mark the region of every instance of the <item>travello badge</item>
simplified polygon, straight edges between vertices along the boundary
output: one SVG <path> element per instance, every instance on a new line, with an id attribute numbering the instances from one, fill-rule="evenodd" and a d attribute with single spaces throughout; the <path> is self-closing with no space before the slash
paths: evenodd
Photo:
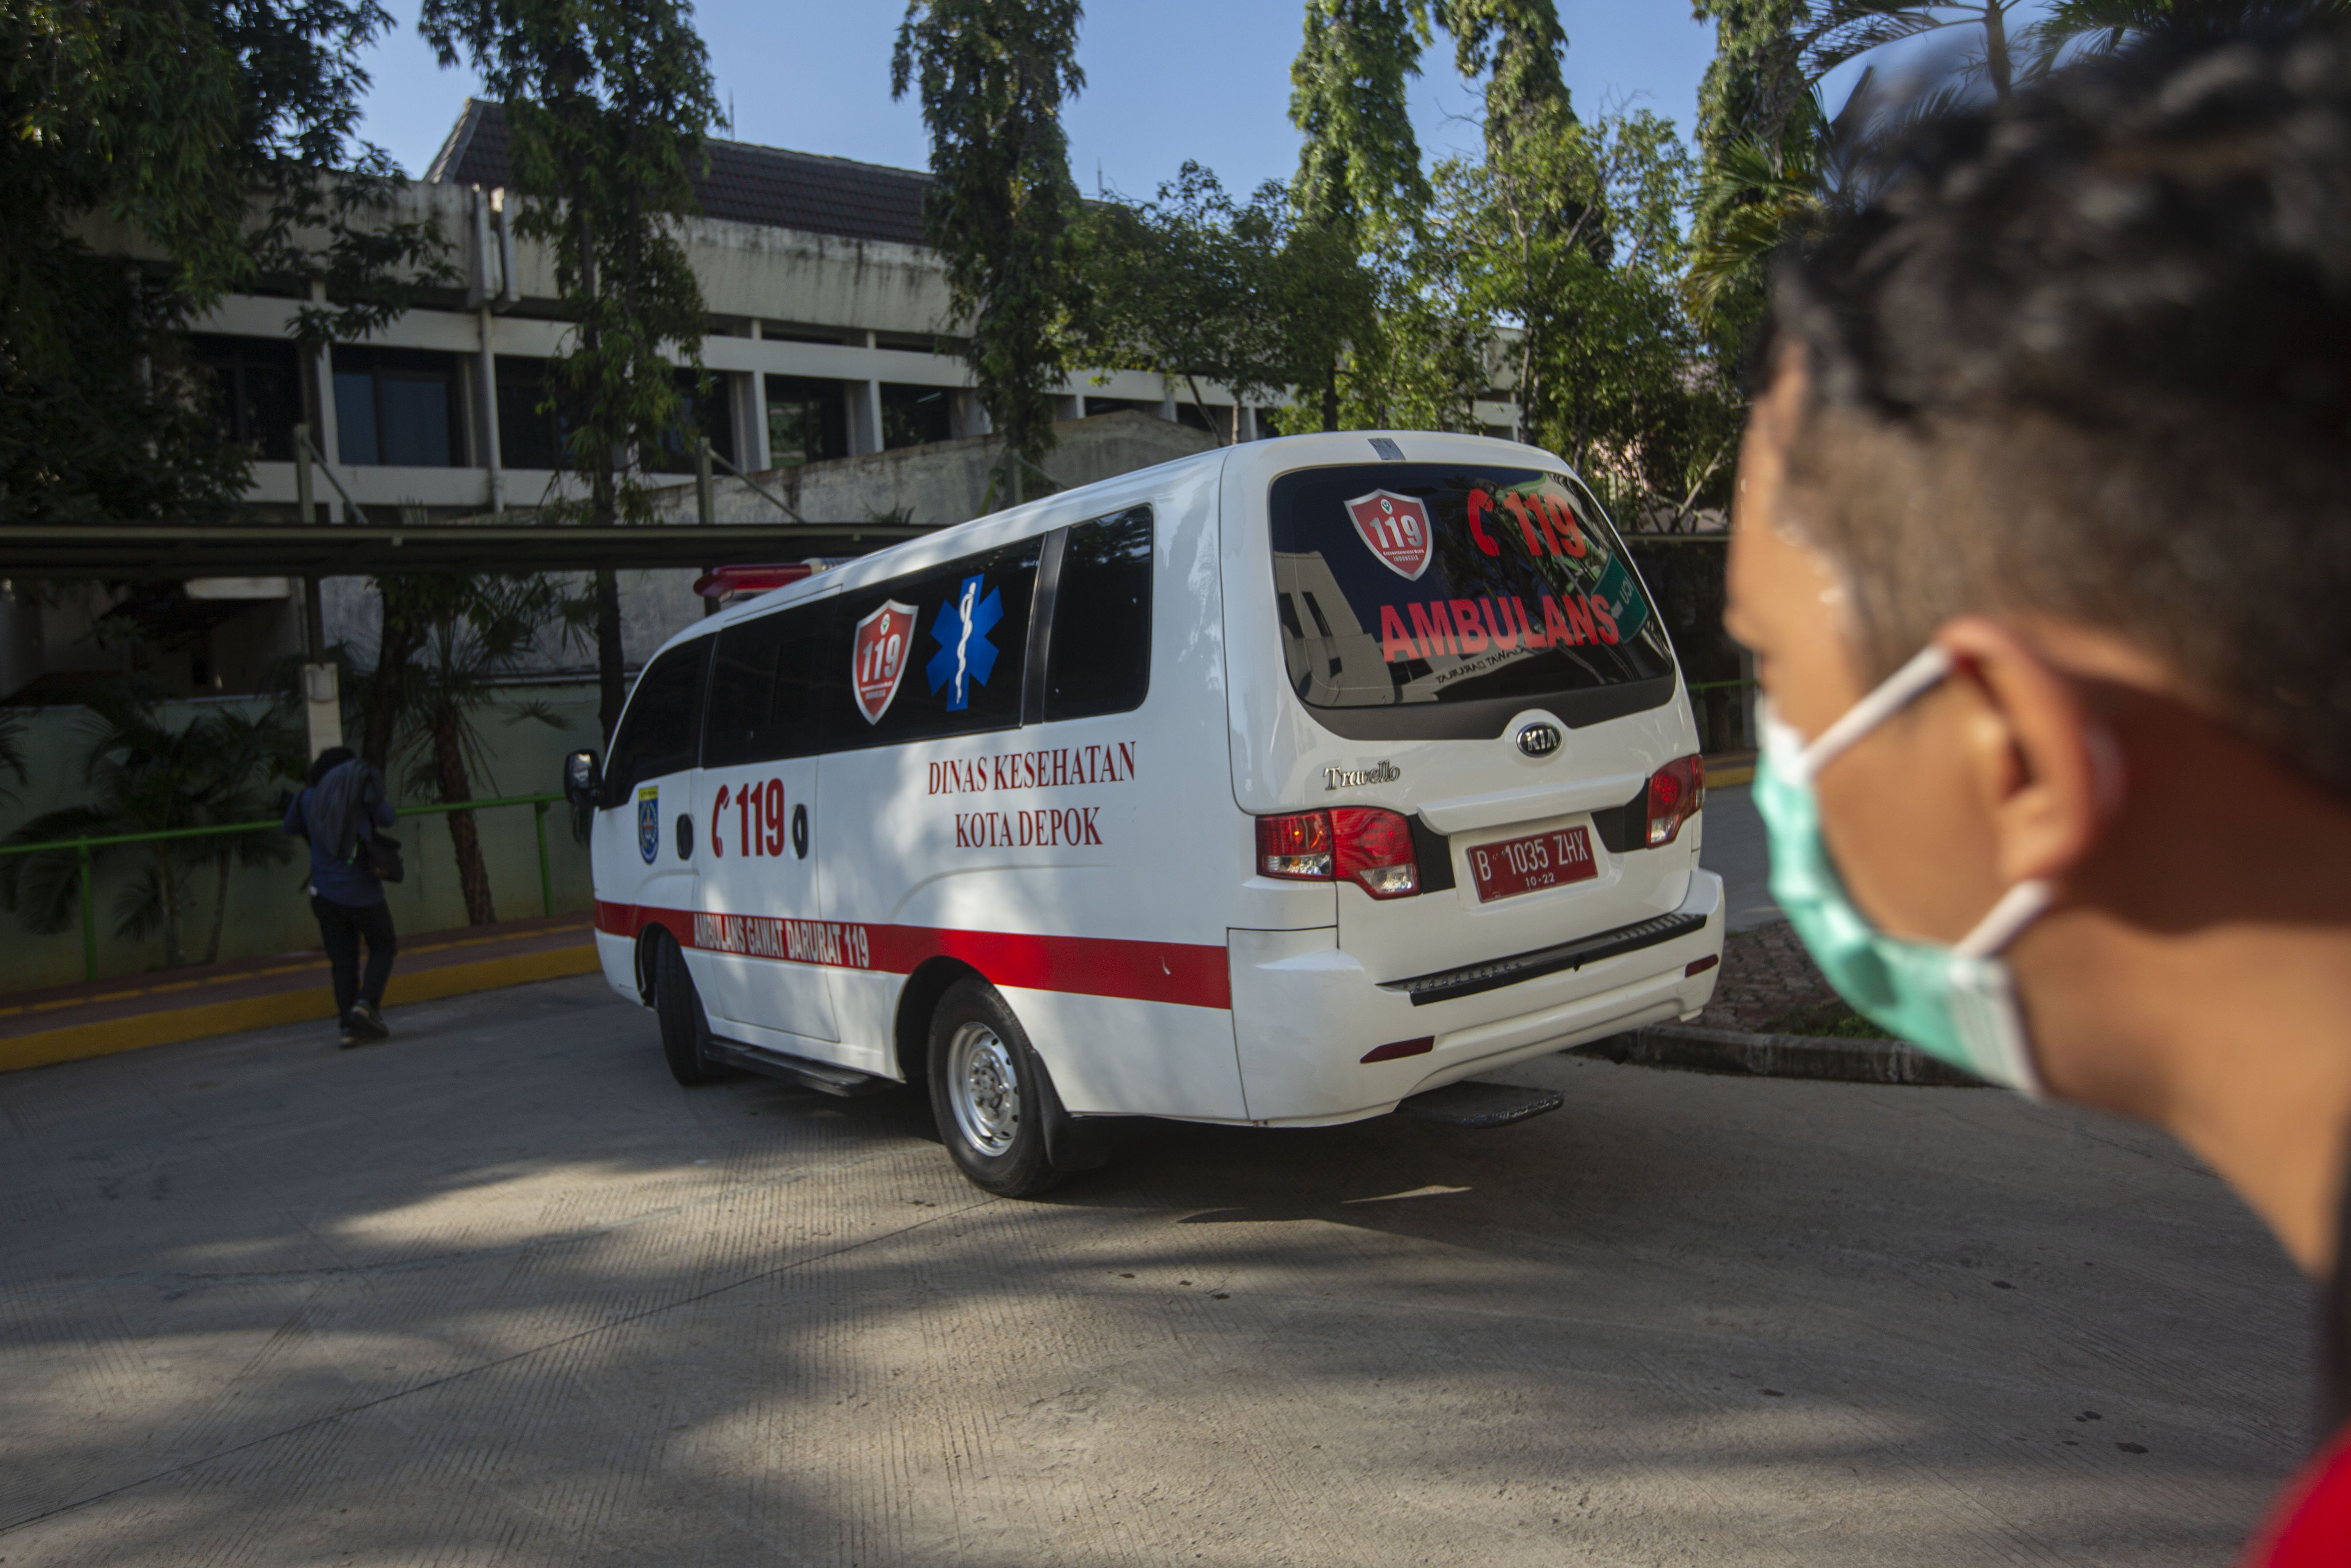
<path id="1" fill-rule="evenodd" d="M 1381 489 L 1343 503 L 1355 529 L 1372 552 L 1386 566 L 1409 581 L 1424 575 L 1432 558 L 1430 528 L 1426 508 L 1420 500 Z"/>
<path id="2" fill-rule="evenodd" d="M 908 659 L 915 616 L 914 608 L 891 600 L 857 622 L 852 642 L 852 688 L 855 703 L 869 725 L 877 724 L 892 704 Z"/>

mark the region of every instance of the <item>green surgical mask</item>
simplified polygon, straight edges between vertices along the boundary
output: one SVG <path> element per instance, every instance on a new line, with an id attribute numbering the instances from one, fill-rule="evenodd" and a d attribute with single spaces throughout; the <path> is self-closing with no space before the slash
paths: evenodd
<path id="1" fill-rule="evenodd" d="M 2051 904 L 2052 886 L 2040 879 L 2019 883 L 1959 942 L 1949 946 L 1897 938 L 1879 930 L 1850 899 L 1824 842 L 1813 780 L 1822 767 L 1948 675 L 1953 664 L 1946 650 L 1931 645 L 1855 704 L 1810 744 L 1765 707 L 1752 797 L 1767 828 L 1772 894 L 1829 982 L 1850 1005 L 1876 1024 L 1943 1061 L 1988 1081 L 2039 1097 L 2040 1084 L 2009 967 L 1997 955 Z"/>

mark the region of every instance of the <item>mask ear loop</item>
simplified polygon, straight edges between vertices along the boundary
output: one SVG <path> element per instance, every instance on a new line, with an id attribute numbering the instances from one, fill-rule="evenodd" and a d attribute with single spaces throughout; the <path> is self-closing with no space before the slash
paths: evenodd
<path id="1" fill-rule="evenodd" d="M 1802 750 L 1787 769 L 1792 782 L 1809 782 L 1826 764 L 1886 721 L 1892 715 L 1948 676 L 1956 664 L 1952 655 L 1938 644 L 1930 643 L 1845 711 Z"/>
<path id="2" fill-rule="evenodd" d="M 1988 957 L 2001 951 L 2030 924 L 2048 910 L 2054 897 L 2053 884 L 2047 879 L 2032 878 L 2012 884 L 1972 930 L 1953 945 L 1953 952 L 1967 957 Z"/>

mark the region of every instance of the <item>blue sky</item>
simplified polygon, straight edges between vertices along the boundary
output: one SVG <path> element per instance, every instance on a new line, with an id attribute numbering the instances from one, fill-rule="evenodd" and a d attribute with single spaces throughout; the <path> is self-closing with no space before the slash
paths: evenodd
<path id="1" fill-rule="evenodd" d="M 1207 164 L 1236 193 L 1293 172 L 1299 139 L 1286 118 L 1289 66 L 1300 41 L 1301 8 L 1296 0 L 1092 0 L 1080 48 L 1088 89 L 1067 111 L 1074 177 L 1091 193 L 1099 179 L 1132 196 L 1147 196 L 1188 157 Z M 903 7 L 893 0 L 705 0 L 697 11 L 722 101 L 732 101 L 736 139 L 917 169 L 927 163 L 917 105 L 889 99 L 888 60 Z M 1570 44 L 1564 68 L 1578 110 L 1588 115 L 1614 107 L 1646 107 L 1691 128 L 1698 83 L 1712 52 L 1712 25 L 1693 22 L 1687 0 L 1558 0 Z M 475 84 L 469 72 L 440 69 L 413 27 L 415 0 L 392 0 L 402 25 L 366 61 L 374 80 L 363 134 L 387 147 L 408 172 L 421 175 Z M 1476 144 L 1476 96 L 1453 73 L 1449 42 L 1440 37 L 1410 95 L 1424 150 L 1433 158 Z"/>

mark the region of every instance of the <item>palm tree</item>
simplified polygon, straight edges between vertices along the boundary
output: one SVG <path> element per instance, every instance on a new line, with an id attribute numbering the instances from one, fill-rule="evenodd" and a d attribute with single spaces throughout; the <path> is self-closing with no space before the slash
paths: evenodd
<path id="1" fill-rule="evenodd" d="M 491 779 L 476 716 L 500 696 L 499 684 L 529 653 L 541 632 L 554 627 L 568 640 L 585 636 L 594 612 L 593 600 L 566 595 L 544 576 L 383 580 L 387 622 L 395 613 L 413 632 L 413 646 L 397 682 L 399 740 L 393 748 L 394 759 L 407 761 L 409 787 L 429 790 L 442 802 L 474 799 L 474 779 Z M 449 812 L 448 824 L 469 925 L 495 924 L 495 904 L 472 811 Z M 510 703 L 507 723 L 540 722 L 559 729 L 569 722 L 543 701 Z"/>
<path id="2" fill-rule="evenodd" d="M 88 801 L 42 814 L 18 827 L 5 841 L 26 843 L 176 830 L 256 820 L 267 814 L 260 792 L 276 774 L 299 764 L 290 721 L 277 712 L 255 720 L 223 712 L 203 713 L 175 728 L 163 718 L 155 697 L 143 694 L 105 694 L 89 700 L 99 727 L 83 763 Z M 216 873 L 215 908 L 206 962 L 216 956 L 232 863 L 256 864 L 283 860 L 291 846 L 275 835 L 255 832 L 225 838 L 193 838 L 93 848 L 93 868 L 133 855 L 138 868 L 115 904 L 116 935 L 134 940 L 162 931 L 166 967 L 187 963 L 184 928 L 193 876 L 208 863 Z M 0 903 L 21 913 L 33 930 L 47 933 L 66 929 L 79 912 L 78 855 L 66 850 L 0 859 Z"/>
<path id="3" fill-rule="evenodd" d="M 2312 16 L 2351 15 L 2351 0 L 2054 0 L 2043 20 L 2031 28 L 2030 76 L 2044 76 L 2064 60 L 2114 53 L 2134 39 L 2163 33 L 2185 33 L 2195 37 L 2218 37 L 2265 25 L 2288 23 Z"/>

